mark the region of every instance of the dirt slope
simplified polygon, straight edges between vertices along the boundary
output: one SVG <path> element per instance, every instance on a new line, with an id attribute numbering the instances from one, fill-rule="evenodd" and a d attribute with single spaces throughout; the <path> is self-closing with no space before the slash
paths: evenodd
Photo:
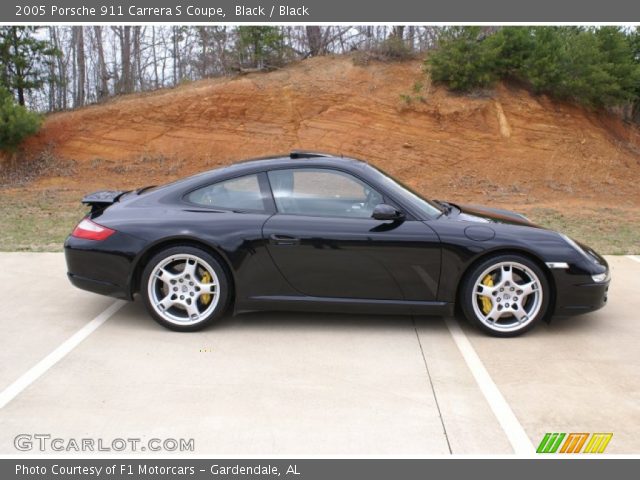
<path id="1" fill-rule="evenodd" d="M 548 207 L 568 212 L 600 211 L 602 199 L 638 222 L 640 201 L 640 131 L 611 116 L 589 112 L 578 107 L 556 103 L 515 87 L 501 86 L 486 96 L 459 96 L 429 85 L 417 61 L 356 66 L 350 57 L 311 59 L 278 71 L 229 79 L 207 80 L 153 93 L 122 97 L 101 105 L 49 116 L 41 133 L 26 144 L 26 156 L 34 156 L 47 147 L 67 168 L 53 169 L 51 174 L 29 184 L 29 191 L 63 190 L 78 199 L 80 193 L 101 188 L 126 188 L 158 183 L 244 158 L 283 152 L 300 148 L 338 153 L 368 159 L 432 197 L 462 202 L 479 202 L 513 206 L 525 212 Z M 418 94 L 413 91 L 416 80 L 425 84 Z"/>

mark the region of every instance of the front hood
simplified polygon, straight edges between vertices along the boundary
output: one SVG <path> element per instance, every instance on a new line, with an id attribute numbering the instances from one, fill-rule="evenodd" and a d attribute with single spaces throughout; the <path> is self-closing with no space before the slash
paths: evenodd
<path id="1" fill-rule="evenodd" d="M 538 227 L 529 220 L 523 215 L 512 211 L 475 205 L 464 205 L 452 204 L 460 210 L 460 214 L 453 218 L 460 220 L 484 223 L 498 223 L 534 227 Z"/>

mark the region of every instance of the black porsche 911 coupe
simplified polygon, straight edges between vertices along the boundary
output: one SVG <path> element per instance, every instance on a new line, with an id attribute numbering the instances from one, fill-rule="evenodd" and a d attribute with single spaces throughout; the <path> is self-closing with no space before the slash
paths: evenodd
<path id="1" fill-rule="evenodd" d="M 159 187 L 147 187 L 132 191 L 100 191 L 81 200 L 92 209 L 66 240 L 65 249 L 69 280 L 78 288 L 129 300 L 140 293 L 151 316 L 167 328 L 183 331 L 197 330 L 212 323 L 232 305 L 234 311 L 281 310 L 423 315 L 453 315 L 456 305 L 472 324 L 495 336 L 513 336 L 527 331 L 543 319 L 592 311 L 605 306 L 610 276 L 607 262 L 596 252 L 562 234 L 532 224 L 525 216 L 509 211 L 428 200 L 366 162 L 310 152 L 294 152 L 287 156 L 251 160 L 200 174 Z"/>

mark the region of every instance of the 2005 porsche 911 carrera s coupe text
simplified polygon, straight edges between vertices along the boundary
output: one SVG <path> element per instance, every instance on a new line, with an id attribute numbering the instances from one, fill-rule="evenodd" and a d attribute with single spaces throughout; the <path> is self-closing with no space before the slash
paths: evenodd
<path id="1" fill-rule="evenodd" d="M 100 191 L 83 198 L 92 211 L 79 223 L 64 244 L 69 278 L 76 287 L 129 300 L 139 293 L 154 320 L 173 330 L 196 330 L 210 324 L 227 311 L 283 310 L 424 315 L 452 315 L 457 307 L 472 324 L 495 336 L 514 336 L 528 330 L 545 318 L 593 311 L 605 305 L 610 277 L 607 263 L 598 253 L 562 234 L 533 225 L 525 216 L 509 211 L 428 200 L 366 162 L 310 152 L 294 152 L 290 155 L 248 161 L 200 174 L 159 187 L 147 187 L 132 191 Z"/>

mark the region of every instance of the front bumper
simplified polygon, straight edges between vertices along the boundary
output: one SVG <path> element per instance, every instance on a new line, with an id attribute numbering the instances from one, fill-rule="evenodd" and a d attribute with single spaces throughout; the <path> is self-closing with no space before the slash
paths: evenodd
<path id="1" fill-rule="evenodd" d="M 556 296 L 554 314 L 558 316 L 566 316 L 592 312 L 605 306 L 608 299 L 608 291 L 611 279 L 608 265 L 604 259 L 600 258 L 599 263 L 594 265 L 582 264 L 569 264 L 564 268 L 552 268 L 551 270 L 556 289 Z M 593 281 L 593 275 L 606 273 L 606 280 L 599 282 Z"/>
<path id="2" fill-rule="evenodd" d="M 606 305 L 608 298 L 609 281 L 601 283 L 593 283 L 574 285 L 563 294 L 561 299 L 556 302 L 555 314 L 559 316 L 573 315 L 591 312 L 600 309 Z"/>

